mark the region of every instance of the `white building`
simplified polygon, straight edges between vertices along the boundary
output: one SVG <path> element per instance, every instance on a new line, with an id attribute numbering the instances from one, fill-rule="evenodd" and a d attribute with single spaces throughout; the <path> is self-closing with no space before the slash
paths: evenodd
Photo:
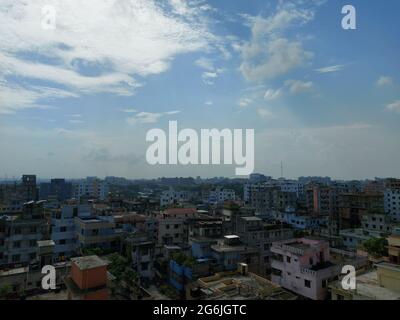
<path id="1" fill-rule="evenodd" d="M 160 205 L 161 207 L 170 205 L 179 202 L 185 202 L 189 201 L 190 197 L 190 192 L 186 191 L 176 191 L 172 189 L 171 189 L 167 191 L 163 191 L 160 197 Z"/>
<path id="2" fill-rule="evenodd" d="M 271 250 L 274 255 L 271 265 L 272 269 L 271 281 L 274 283 L 305 297 L 315 300 L 322 300 L 326 298 L 328 291 L 328 283 L 336 279 L 340 272 L 339 266 L 332 264 L 330 260 L 329 246 L 327 242 L 318 240 L 304 239 L 298 239 L 275 242 L 272 245 Z"/>
<path id="3" fill-rule="evenodd" d="M 107 184 L 105 181 L 101 180 L 96 177 L 88 177 L 84 180 L 82 180 L 77 184 L 75 186 L 74 195 L 76 199 L 81 199 L 79 198 L 84 197 L 95 198 L 100 200 L 104 200 L 107 198 L 109 189 Z"/>
<path id="4" fill-rule="evenodd" d="M 210 191 L 208 195 L 208 203 L 221 203 L 228 200 L 236 200 L 236 195 L 234 190 L 230 189 L 226 189 L 219 187 L 215 188 L 215 189 Z"/>
<path id="5" fill-rule="evenodd" d="M 400 222 L 400 190 L 398 189 L 386 189 L 384 192 L 384 205 L 385 213 L 387 213 L 391 218 L 394 222 Z"/>

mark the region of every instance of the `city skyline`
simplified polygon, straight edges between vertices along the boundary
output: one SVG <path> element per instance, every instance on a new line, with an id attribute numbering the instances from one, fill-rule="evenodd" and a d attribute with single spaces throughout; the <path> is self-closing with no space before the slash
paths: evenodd
<path id="1" fill-rule="evenodd" d="M 234 166 L 151 166 L 146 163 L 146 132 L 154 128 L 166 129 L 169 121 L 176 120 L 181 128 L 255 129 L 255 171 L 279 178 L 283 161 L 285 177 L 292 178 L 303 176 L 330 176 L 335 179 L 372 179 L 376 177 L 398 177 L 400 97 L 399 61 L 396 54 L 400 46 L 396 25 L 400 4 L 393 0 L 385 2 L 385 9 L 377 2 L 350 1 L 357 10 L 357 30 L 341 29 L 342 7 L 348 3 L 344 1 L 253 1 L 250 7 L 247 1 L 189 1 L 171 0 L 166 2 L 130 0 L 85 2 L 39 1 L 27 4 L 22 1 L 0 0 L 0 19 L 5 27 L 0 32 L 0 145 L 2 152 L 0 163 L 0 178 L 16 176 L 31 172 L 42 178 L 58 177 L 75 178 L 90 176 L 119 176 L 130 178 L 234 176 Z M 46 5 L 54 6 L 57 13 L 55 30 L 44 30 L 41 25 L 41 10 Z"/>

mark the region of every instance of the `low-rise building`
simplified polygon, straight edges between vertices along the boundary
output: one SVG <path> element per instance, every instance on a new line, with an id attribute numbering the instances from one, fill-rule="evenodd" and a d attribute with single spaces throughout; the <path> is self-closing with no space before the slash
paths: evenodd
<path id="1" fill-rule="evenodd" d="M 271 278 L 272 282 L 296 293 L 304 297 L 315 300 L 323 300 L 327 298 L 327 293 L 328 283 L 338 277 L 341 269 L 330 261 L 329 246 L 326 241 L 303 238 L 283 241 L 273 243 L 271 250 L 274 254 L 272 262 L 272 273 Z"/>
<path id="2" fill-rule="evenodd" d="M 109 277 L 107 270 L 107 262 L 104 261 L 97 256 L 86 256 L 84 257 L 72 258 L 71 271 L 69 276 L 65 277 L 65 281 L 68 291 L 68 300 L 109 300 L 109 292 L 108 288 L 110 275 Z"/>
<path id="3" fill-rule="evenodd" d="M 285 290 L 281 287 L 262 277 L 247 271 L 247 266 L 244 264 L 240 264 L 238 270 L 216 273 L 215 275 L 201 278 L 187 288 L 187 299 L 192 300 L 196 299 L 207 300 L 296 300 L 297 296 L 294 294 Z"/>

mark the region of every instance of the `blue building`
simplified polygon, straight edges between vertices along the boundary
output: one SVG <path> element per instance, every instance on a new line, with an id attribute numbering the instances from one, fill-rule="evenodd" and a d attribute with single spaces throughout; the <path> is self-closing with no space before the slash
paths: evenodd
<path id="1" fill-rule="evenodd" d="M 90 217 L 91 213 L 91 205 L 66 205 L 59 209 L 52 212 L 51 235 L 51 239 L 55 242 L 54 253 L 55 260 L 62 261 L 67 259 L 77 254 L 78 244 L 75 229 L 75 217 L 85 218 L 86 217 Z"/>

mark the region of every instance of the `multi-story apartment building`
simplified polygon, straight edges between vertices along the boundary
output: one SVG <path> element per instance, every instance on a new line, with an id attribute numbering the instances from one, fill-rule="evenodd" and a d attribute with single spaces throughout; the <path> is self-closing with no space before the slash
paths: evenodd
<path id="1" fill-rule="evenodd" d="M 324 300 L 327 296 L 328 292 L 327 290 L 329 282 L 337 278 L 341 269 L 330 261 L 329 246 L 327 242 L 320 240 L 315 240 L 302 238 L 283 241 L 273 243 L 271 249 L 274 255 L 272 262 L 272 273 L 271 278 L 272 282 L 309 299 L 318 300 Z"/>
<path id="2" fill-rule="evenodd" d="M 126 248 L 127 253 L 130 258 L 132 265 L 132 267 L 139 276 L 141 285 L 146 285 L 153 281 L 155 275 L 154 271 L 155 249 L 155 242 L 148 238 L 147 234 L 141 233 L 133 233 L 127 237 L 124 241 Z"/>
<path id="3" fill-rule="evenodd" d="M 36 175 L 23 175 L 22 178 L 22 189 L 23 197 L 25 201 L 36 201 L 38 198 L 38 191 L 36 183 Z"/>
<path id="4" fill-rule="evenodd" d="M 245 244 L 241 241 L 240 237 L 236 235 L 226 235 L 223 239 L 214 244 L 211 245 L 211 256 L 214 262 L 212 269 L 222 271 L 231 271 L 237 269 L 238 263 L 247 263 L 249 271 L 259 270 L 260 260 L 257 248 L 250 247 Z"/>
<path id="5" fill-rule="evenodd" d="M 54 255 L 55 260 L 62 261 L 67 259 L 77 254 L 78 244 L 75 226 L 75 217 L 85 218 L 86 217 L 90 217 L 92 209 L 90 205 L 64 205 L 61 209 L 53 210 L 51 222 L 51 239 L 55 242 Z"/>
<path id="6" fill-rule="evenodd" d="M 93 217 L 74 217 L 75 225 L 75 231 L 80 250 L 87 249 L 99 248 L 105 250 L 113 250 L 118 251 L 120 248 L 120 238 L 122 234 L 116 231 L 114 218 L 111 216 L 97 216 Z"/>
<path id="7" fill-rule="evenodd" d="M 271 256 L 272 258 L 271 246 L 274 241 L 289 239 L 293 238 L 293 230 L 285 225 L 267 224 L 262 221 L 259 217 L 253 216 L 239 216 L 237 218 L 235 234 L 239 236 L 242 243 L 250 247 L 257 249 L 259 257 L 259 264 L 258 268 L 254 268 L 253 272 L 262 276 L 269 275 L 271 271 Z"/>
<path id="8" fill-rule="evenodd" d="M 167 191 L 163 191 L 160 197 L 160 206 L 163 207 L 174 204 L 189 201 L 190 197 L 191 197 L 191 193 L 187 191 L 177 191 L 171 188 Z"/>
<path id="9" fill-rule="evenodd" d="M 205 193 L 205 199 L 204 199 L 206 203 L 222 203 L 225 201 L 234 200 L 232 201 L 236 200 L 236 195 L 234 190 L 220 187 L 216 187 L 216 188 L 209 191 Z"/>
<path id="10" fill-rule="evenodd" d="M 107 198 L 109 189 L 107 183 L 95 177 L 87 177 L 86 179 L 82 180 L 74 186 L 74 196 L 76 199 L 87 198 L 92 198 L 100 200 L 104 200 Z"/>
<path id="11" fill-rule="evenodd" d="M 197 210 L 193 208 L 170 208 L 165 210 L 157 217 L 158 223 L 158 244 L 163 245 L 178 245 L 180 246 L 188 244 L 188 232 L 187 219 L 197 217 Z"/>
<path id="12" fill-rule="evenodd" d="M 217 238 L 223 236 L 223 222 L 222 218 L 210 216 L 203 215 L 195 218 L 190 218 L 187 220 L 188 230 L 189 242 L 194 238 L 198 239 L 201 238 Z"/>
<path id="13" fill-rule="evenodd" d="M 249 205 L 254 208 L 259 212 L 266 212 L 276 210 L 284 210 L 288 207 L 297 207 L 297 194 L 294 192 L 288 192 L 282 191 L 280 187 L 278 186 L 259 185 L 251 190 L 250 195 Z"/>
<path id="14" fill-rule="evenodd" d="M 400 222 L 400 188 L 398 189 L 386 189 L 384 192 L 384 209 L 387 214 L 391 217 L 392 221 L 396 222 Z"/>
<path id="15" fill-rule="evenodd" d="M 382 210 L 384 206 L 383 195 L 381 194 L 355 193 L 348 194 L 343 194 L 339 195 L 339 211 L 340 223 L 341 229 L 358 227 L 361 223 L 362 216 L 366 214 L 372 210 Z"/>
<path id="16" fill-rule="evenodd" d="M 37 202 L 31 201 L 24 205 L 22 214 L 11 216 L 4 216 L 0 217 L 0 266 L 7 267 L 17 265 L 27 265 L 35 260 L 37 256 L 37 242 L 46 238 L 48 233 L 48 228 L 47 221 L 44 217 L 43 208 L 43 202 Z"/>
<path id="17" fill-rule="evenodd" d="M 389 215 L 380 213 L 370 213 L 362 216 L 361 225 L 364 230 L 377 231 L 382 233 L 383 234 L 390 234 L 392 230 L 392 226 L 391 224 Z"/>
<path id="18" fill-rule="evenodd" d="M 64 180 L 66 179 L 51 179 L 50 183 L 41 183 L 39 189 L 39 195 L 40 199 L 45 200 L 49 199 L 50 197 L 53 198 L 57 199 L 59 201 L 64 201 L 69 199 L 72 198 L 72 183 L 69 183 Z"/>

